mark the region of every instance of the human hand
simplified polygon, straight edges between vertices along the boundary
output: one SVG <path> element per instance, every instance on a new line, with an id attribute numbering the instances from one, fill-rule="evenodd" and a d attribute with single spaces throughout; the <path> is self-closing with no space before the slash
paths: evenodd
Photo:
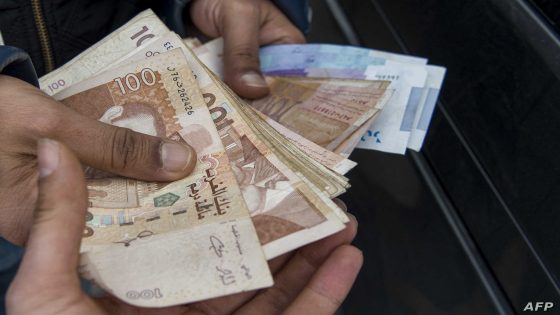
<path id="1" fill-rule="evenodd" d="M 37 199 L 37 177 L 36 144 L 38 139 L 46 137 L 59 140 L 69 146 L 77 155 L 81 162 L 93 168 L 128 177 L 152 181 L 173 181 L 188 175 L 192 170 L 196 161 L 196 154 L 192 148 L 158 138 L 137 133 L 127 129 L 115 127 L 84 116 L 54 100 L 33 86 L 14 78 L 0 75 L 0 179 L 0 235 L 13 243 L 22 245 L 27 237 Z"/>
<path id="2" fill-rule="evenodd" d="M 8 291 L 6 302 L 8 314 L 148 314 L 176 314 L 189 315 L 212 314 L 311 314 L 315 315 L 334 314 L 350 289 L 362 264 L 362 252 L 349 244 L 356 234 L 357 222 L 352 218 L 346 229 L 332 236 L 270 261 L 270 266 L 275 282 L 273 287 L 258 291 L 246 292 L 187 305 L 156 309 L 137 308 L 110 297 L 92 299 L 81 291 L 77 271 L 79 256 L 78 252 L 84 226 L 87 203 L 87 194 L 79 162 L 64 145 L 50 140 L 41 140 L 38 147 L 39 175 L 39 200 L 25 253 L 17 274 Z"/>
<path id="3" fill-rule="evenodd" d="M 196 27 L 209 36 L 213 37 L 224 36 L 224 69 L 225 81 L 231 86 L 234 91 L 243 97 L 254 99 L 264 97 L 269 93 L 269 89 L 261 73 L 259 63 L 259 46 L 271 44 L 301 43 L 305 42 L 304 36 L 273 3 L 267 0 L 195 0 L 191 6 L 191 18 Z"/>

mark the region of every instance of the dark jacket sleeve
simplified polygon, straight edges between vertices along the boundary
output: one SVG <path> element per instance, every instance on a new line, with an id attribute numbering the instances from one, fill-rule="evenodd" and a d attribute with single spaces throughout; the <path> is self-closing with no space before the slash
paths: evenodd
<path id="1" fill-rule="evenodd" d="M 300 29 L 304 34 L 308 32 L 310 23 L 311 11 L 307 0 L 272 0 L 284 13 L 291 21 L 294 25 Z M 182 37 L 186 37 L 187 33 L 185 29 L 185 25 L 183 20 L 183 16 L 189 16 L 183 12 L 191 0 L 164 0 L 160 16 L 169 28 Z"/>
<path id="2" fill-rule="evenodd" d="M 311 18 L 311 11 L 307 0 L 274 0 L 274 2 L 284 13 L 292 22 L 298 28 L 305 34 L 309 31 L 309 27 Z"/>
<path id="3" fill-rule="evenodd" d="M 31 59 L 27 53 L 18 48 L 10 46 L 0 45 L 0 74 L 11 76 L 27 82 L 37 87 L 39 87 L 38 79 Z"/>

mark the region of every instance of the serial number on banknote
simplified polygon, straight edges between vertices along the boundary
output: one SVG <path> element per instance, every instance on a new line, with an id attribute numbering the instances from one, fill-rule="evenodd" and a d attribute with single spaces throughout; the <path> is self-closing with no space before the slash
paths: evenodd
<path id="1" fill-rule="evenodd" d="M 374 76 L 376 80 L 393 81 L 397 81 L 401 78 L 400 77 L 399 75 L 385 74 L 375 74 Z"/>
<path id="2" fill-rule="evenodd" d="M 188 115 L 192 115 L 194 113 L 190 98 L 189 97 L 179 72 L 176 71 L 176 68 L 170 66 L 166 69 L 171 72 L 172 81 L 176 83 L 175 84 L 177 88 L 177 92 L 179 96 L 184 108 Z"/>

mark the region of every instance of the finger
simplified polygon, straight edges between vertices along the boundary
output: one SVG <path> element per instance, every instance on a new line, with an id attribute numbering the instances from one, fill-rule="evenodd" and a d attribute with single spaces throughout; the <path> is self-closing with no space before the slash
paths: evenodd
<path id="1" fill-rule="evenodd" d="M 260 10 L 257 1 L 253 0 L 246 0 L 244 1 L 232 1 L 225 4 L 221 14 L 223 23 L 220 31 L 224 39 L 224 74 L 226 83 L 232 87 L 232 89 L 242 97 L 254 99 L 266 96 L 269 92 L 269 88 L 260 71 L 259 52 Z"/>
<path id="2" fill-rule="evenodd" d="M 79 248 L 84 229 L 87 204 L 86 186 L 80 163 L 67 148 L 55 141 L 43 139 L 38 143 L 39 193 L 38 201 L 24 256 L 17 274 L 8 291 L 6 298 L 6 306 L 9 313 L 32 314 L 58 314 L 69 312 L 79 314 L 101 314 L 100 310 L 82 293 L 77 270 L 79 259 Z"/>
<path id="3" fill-rule="evenodd" d="M 68 149 L 58 142 L 46 139 L 38 141 L 39 192 L 38 201 L 24 256 L 17 277 L 31 275 L 35 278 L 53 278 L 59 276 L 66 277 L 72 282 L 68 283 L 79 289 L 79 282 L 76 270 L 78 263 L 80 242 L 83 234 L 87 204 L 87 192 L 82 170 L 79 162 Z"/>
<path id="4" fill-rule="evenodd" d="M 344 244 L 350 244 L 357 234 L 357 228 L 358 224 L 356 218 L 351 214 L 349 215 L 350 221 L 347 223 L 346 228 L 328 237 L 308 245 L 300 249 L 299 251 L 303 251 L 306 255 L 310 256 L 310 260 L 315 261 L 319 261 L 324 260 L 333 249 Z M 268 262 L 271 272 L 275 275 L 281 271 L 297 252 L 295 251 L 282 255 Z"/>
<path id="5" fill-rule="evenodd" d="M 356 278 L 363 263 L 363 259 L 362 252 L 353 246 L 345 245 L 336 249 L 319 269 L 305 288 L 290 306 L 286 310 L 283 314 L 314 314 L 321 315 L 334 314 L 338 309 L 346 297 Z"/>
<path id="6" fill-rule="evenodd" d="M 152 181 L 171 181 L 180 179 L 191 173 L 196 163 L 196 151 L 186 143 L 179 143 L 136 132 L 129 129 L 116 127 L 90 119 L 67 108 L 66 114 L 59 125 L 58 129 L 53 132 L 53 136 L 68 145 L 76 154 L 81 161 L 91 167 L 127 177 Z"/>
<path id="7" fill-rule="evenodd" d="M 306 42 L 305 37 L 299 29 L 291 23 L 289 19 L 272 3 L 268 1 L 263 1 L 261 10 L 263 18 L 262 28 L 259 37 L 259 41 L 261 45 L 282 44 L 301 44 Z"/>
<path id="8" fill-rule="evenodd" d="M 276 273 L 274 286 L 264 290 L 253 298 L 250 303 L 248 303 L 239 309 L 235 314 L 253 314 L 257 313 L 268 314 L 278 313 L 285 309 L 297 296 L 305 286 L 319 267 L 327 258 L 334 249 L 344 244 L 349 244 L 355 236 L 357 231 L 357 224 L 354 218 L 351 217 L 346 229 L 329 237 L 306 246 L 296 252 L 283 268 Z"/>

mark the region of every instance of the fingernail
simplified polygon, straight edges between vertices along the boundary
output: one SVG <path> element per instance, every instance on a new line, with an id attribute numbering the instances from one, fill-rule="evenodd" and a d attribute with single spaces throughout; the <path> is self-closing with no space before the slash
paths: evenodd
<path id="1" fill-rule="evenodd" d="M 185 146 L 175 143 L 170 142 L 166 142 L 162 145 L 161 152 L 161 158 L 164 169 L 171 172 L 177 172 L 184 171 L 190 164 L 192 158 L 193 150 Z"/>
<path id="2" fill-rule="evenodd" d="M 40 139 L 38 142 L 38 158 L 39 178 L 43 178 L 48 176 L 52 174 L 57 168 L 59 163 L 59 146 L 58 142 L 48 139 Z"/>
<path id="3" fill-rule="evenodd" d="M 358 224 L 358 220 L 357 220 L 356 216 L 351 213 L 347 212 L 346 214 L 355 222 L 356 222 L 356 226 Z"/>
<path id="4" fill-rule="evenodd" d="M 240 77 L 240 79 L 245 85 L 253 87 L 268 87 L 268 86 L 265 80 L 261 74 L 255 71 L 248 71 Z"/>

